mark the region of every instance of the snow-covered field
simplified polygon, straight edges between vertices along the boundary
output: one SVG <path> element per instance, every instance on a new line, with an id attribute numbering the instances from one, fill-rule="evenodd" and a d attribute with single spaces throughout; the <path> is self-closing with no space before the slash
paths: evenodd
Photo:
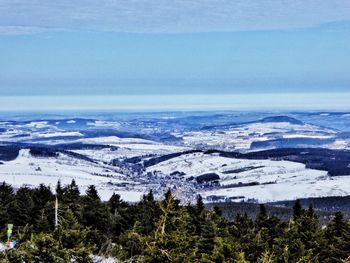
<path id="1" fill-rule="evenodd" d="M 24 186 L 35 187 L 42 183 L 49 186 L 54 190 L 59 179 L 63 185 L 68 184 L 74 179 L 83 194 L 88 186 L 92 184 L 96 186 L 101 198 L 105 200 L 109 199 L 113 192 L 120 194 L 122 198 L 128 201 L 138 201 L 144 192 L 143 186 L 134 186 L 132 189 L 116 187 L 113 185 L 127 182 L 127 178 L 123 175 L 113 170 L 115 168 L 104 165 L 97 164 L 79 159 L 75 159 L 71 157 L 60 153 L 58 157 L 44 157 L 46 158 L 33 157 L 28 150 L 21 150 L 18 157 L 12 161 L 4 162 L 0 166 L 0 180 L 10 183 L 16 187 Z"/>
<path id="2" fill-rule="evenodd" d="M 220 177 L 219 182 L 221 187 L 215 187 L 211 190 L 206 189 L 199 191 L 205 197 L 216 195 L 227 198 L 231 198 L 235 201 L 254 199 L 260 202 L 266 202 L 282 200 L 292 200 L 298 198 L 302 198 L 326 196 L 341 196 L 350 194 L 350 176 L 338 176 L 332 177 L 328 176 L 326 171 L 307 169 L 304 164 L 288 161 L 254 160 L 237 159 L 221 157 L 216 154 L 193 153 L 180 156 L 147 168 L 147 172 L 152 172 L 162 176 L 168 175 L 175 171 L 185 174 L 184 177 L 196 177 L 204 174 L 215 173 Z"/>
<path id="3" fill-rule="evenodd" d="M 201 194 L 204 198 L 212 195 L 221 196 L 228 198 L 236 198 L 232 201 L 255 200 L 259 202 L 268 202 L 286 200 L 294 200 L 300 198 L 320 197 L 329 196 L 345 196 L 350 194 L 349 184 L 350 185 L 350 176 L 323 177 L 319 178 L 309 179 L 302 179 L 295 178 L 295 180 L 286 180 L 283 182 L 278 182 L 275 184 L 260 185 L 245 187 L 221 189 L 209 191 L 202 191 Z M 306 172 L 304 176 L 308 176 Z"/>

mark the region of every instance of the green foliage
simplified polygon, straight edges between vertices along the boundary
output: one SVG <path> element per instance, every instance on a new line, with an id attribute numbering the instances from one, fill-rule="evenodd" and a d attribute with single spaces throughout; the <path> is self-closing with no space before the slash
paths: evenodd
<path id="1" fill-rule="evenodd" d="M 152 191 L 147 194 L 136 204 L 129 204 L 121 200 L 119 195 L 113 194 L 108 202 L 102 202 L 94 185 L 87 188 L 85 195 L 81 195 L 74 179 L 71 184 L 63 186 L 58 182 L 56 190 L 59 206 L 59 227 L 54 227 L 54 212 L 55 196 L 48 187 L 42 185 L 35 189 L 23 187 L 14 192 L 11 186 L 4 183 L 0 185 L 0 221 L 3 227 L 2 237 L 4 237 L 6 223 L 14 223 L 14 238 L 18 244 L 16 248 L 0 254 L 0 262 L 22 263 L 41 262 L 91 262 L 90 255 L 95 254 L 117 257 L 120 262 L 209 262 L 222 263 L 231 262 L 246 263 L 250 262 L 265 263 L 303 263 L 308 262 L 341 263 L 346 261 L 350 254 L 350 224 L 341 213 L 336 213 L 332 220 L 326 227 L 322 227 L 312 207 L 304 209 L 298 201 L 294 205 L 292 217 L 287 221 L 282 221 L 273 215 L 264 205 L 260 205 L 260 211 L 254 220 L 245 214 L 238 214 L 234 220 L 230 221 L 222 217 L 222 211 L 217 207 L 207 211 L 200 195 L 195 205 L 182 206 L 169 189 L 162 201 L 155 201 Z"/>
<path id="2" fill-rule="evenodd" d="M 335 215 L 332 221 L 328 225 L 325 232 L 325 235 L 327 243 L 326 248 L 323 252 L 321 256 L 322 262 L 331 263 L 339 263 L 349 257 L 350 253 L 350 223 L 345 220 L 342 213 L 338 212 Z"/>
<path id="3" fill-rule="evenodd" d="M 24 187 L 22 188 L 21 188 L 16 192 L 16 196 L 14 200 L 9 204 L 8 213 L 11 219 L 13 224 L 23 226 L 29 223 L 33 217 L 34 206 L 35 204 L 33 200 L 33 191 L 28 188 Z"/>
<path id="4" fill-rule="evenodd" d="M 8 212 L 10 204 L 13 202 L 15 195 L 12 187 L 4 182 L 1 184 L 0 185 L 0 226 L 4 227 L 6 223 L 8 223 L 10 219 Z"/>
<path id="5" fill-rule="evenodd" d="M 21 244 L 15 249 L 9 250 L 6 255 L 8 262 L 31 262 L 44 263 L 49 262 L 60 263 L 69 262 L 69 253 L 64 249 L 60 248 L 59 244 L 55 238 L 51 234 L 47 234 L 41 233 L 42 234 L 35 235 L 29 240 Z"/>
<path id="6" fill-rule="evenodd" d="M 269 252 L 270 251 L 265 251 L 259 258 L 257 262 L 258 263 L 277 263 L 277 260 L 273 253 Z"/>
<path id="7" fill-rule="evenodd" d="M 185 262 L 187 257 L 190 258 L 193 253 L 193 247 L 190 246 L 193 238 L 190 234 L 188 229 L 189 223 L 189 215 L 185 209 L 179 206 L 179 201 L 175 199 L 172 193 L 168 192 L 166 195 L 164 200 L 159 204 L 161 212 L 160 216 L 156 224 L 156 226 L 152 234 L 147 236 L 140 236 L 140 241 L 145 247 L 144 253 L 146 262 Z"/>
<path id="8" fill-rule="evenodd" d="M 283 260 L 286 262 L 305 262 L 305 260 L 311 260 L 311 262 L 317 262 L 319 254 L 320 254 L 325 246 L 325 239 L 324 234 L 319 223 L 318 219 L 312 209 L 307 210 L 309 211 L 302 210 L 298 216 L 294 216 L 289 222 L 286 228 L 285 228 L 282 236 L 278 238 L 278 241 L 274 247 L 275 253 L 278 256 L 279 260 Z"/>
<path id="9" fill-rule="evenodd" d="M 236 262 L 237 263 L 249 263 L 249 261 L 247 261 L 245 257 L 245 253 L 244 252 L 240 252 L 237 257 Z"/>
<path id="10" fill-rule="evenodd" d="M 300 200 L 296 200 L 296 201 L 293 207 L 293 217 L 294 219 L 298 218 L 302 215 L 303 211 Z"/>

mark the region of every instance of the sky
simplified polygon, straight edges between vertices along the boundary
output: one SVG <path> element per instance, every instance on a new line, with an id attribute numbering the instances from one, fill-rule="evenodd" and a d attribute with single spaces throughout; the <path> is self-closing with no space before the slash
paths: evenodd
<path id="1" fill-rule="evenodd" d="M 286 108 L 344 109 L 348 107 L 345 98 L 350 98 L 350 1 L 344 0 L 176 0 L 169 1 L 159 0 L 99 0 L 52 1 L 36 0 L 0 0 L 0 111 L 13 110 L 86 109 L 191 109 Z"/>

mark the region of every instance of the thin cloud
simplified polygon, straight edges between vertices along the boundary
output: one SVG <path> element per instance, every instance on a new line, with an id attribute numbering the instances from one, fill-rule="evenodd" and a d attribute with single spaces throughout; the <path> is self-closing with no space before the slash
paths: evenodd
<path id="1" fill-rule="evenodd" d="M 66 31 L 66 29 L 50 28 L 41 27 L 23 26 L 0 26 L 0 35 L 25 35 L 36 34 L 45 32 L 58 31 Z"/>
<path id="2" fill-rule="evenodd" d="M 295 0 L 291 1 L 283 0 L 176 0 L 169 1 L 161 0 L 130 0 L 126 1 L 118 0 L 65 0 L 57 1 L 35 0 L 1 0 L 0 5 L 0 34 L 15 34 L 38 33 L 43 31 L 60 30 L 128 32 L 149 33 L 174 33 L 197 32 L 230 32 L 252 30 L 262 30 L 291 29 L 311 27 L 326 23 L 350 21 L 350 0 Z"/>

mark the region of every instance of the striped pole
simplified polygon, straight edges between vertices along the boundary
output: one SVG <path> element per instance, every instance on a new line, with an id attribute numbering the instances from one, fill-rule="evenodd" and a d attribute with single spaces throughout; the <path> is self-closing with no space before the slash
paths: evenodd
<path id="1" fill-rule="evenodd" d="M 11 239 L 10 239 L 12 235 L 13 225 L 14 224 L 8 224 L 7 229 L 8 227 L 7 232 L 7 239 L 8 237 L 7 242 L 7 248 L 10 249 L 11 247 Z"/>

